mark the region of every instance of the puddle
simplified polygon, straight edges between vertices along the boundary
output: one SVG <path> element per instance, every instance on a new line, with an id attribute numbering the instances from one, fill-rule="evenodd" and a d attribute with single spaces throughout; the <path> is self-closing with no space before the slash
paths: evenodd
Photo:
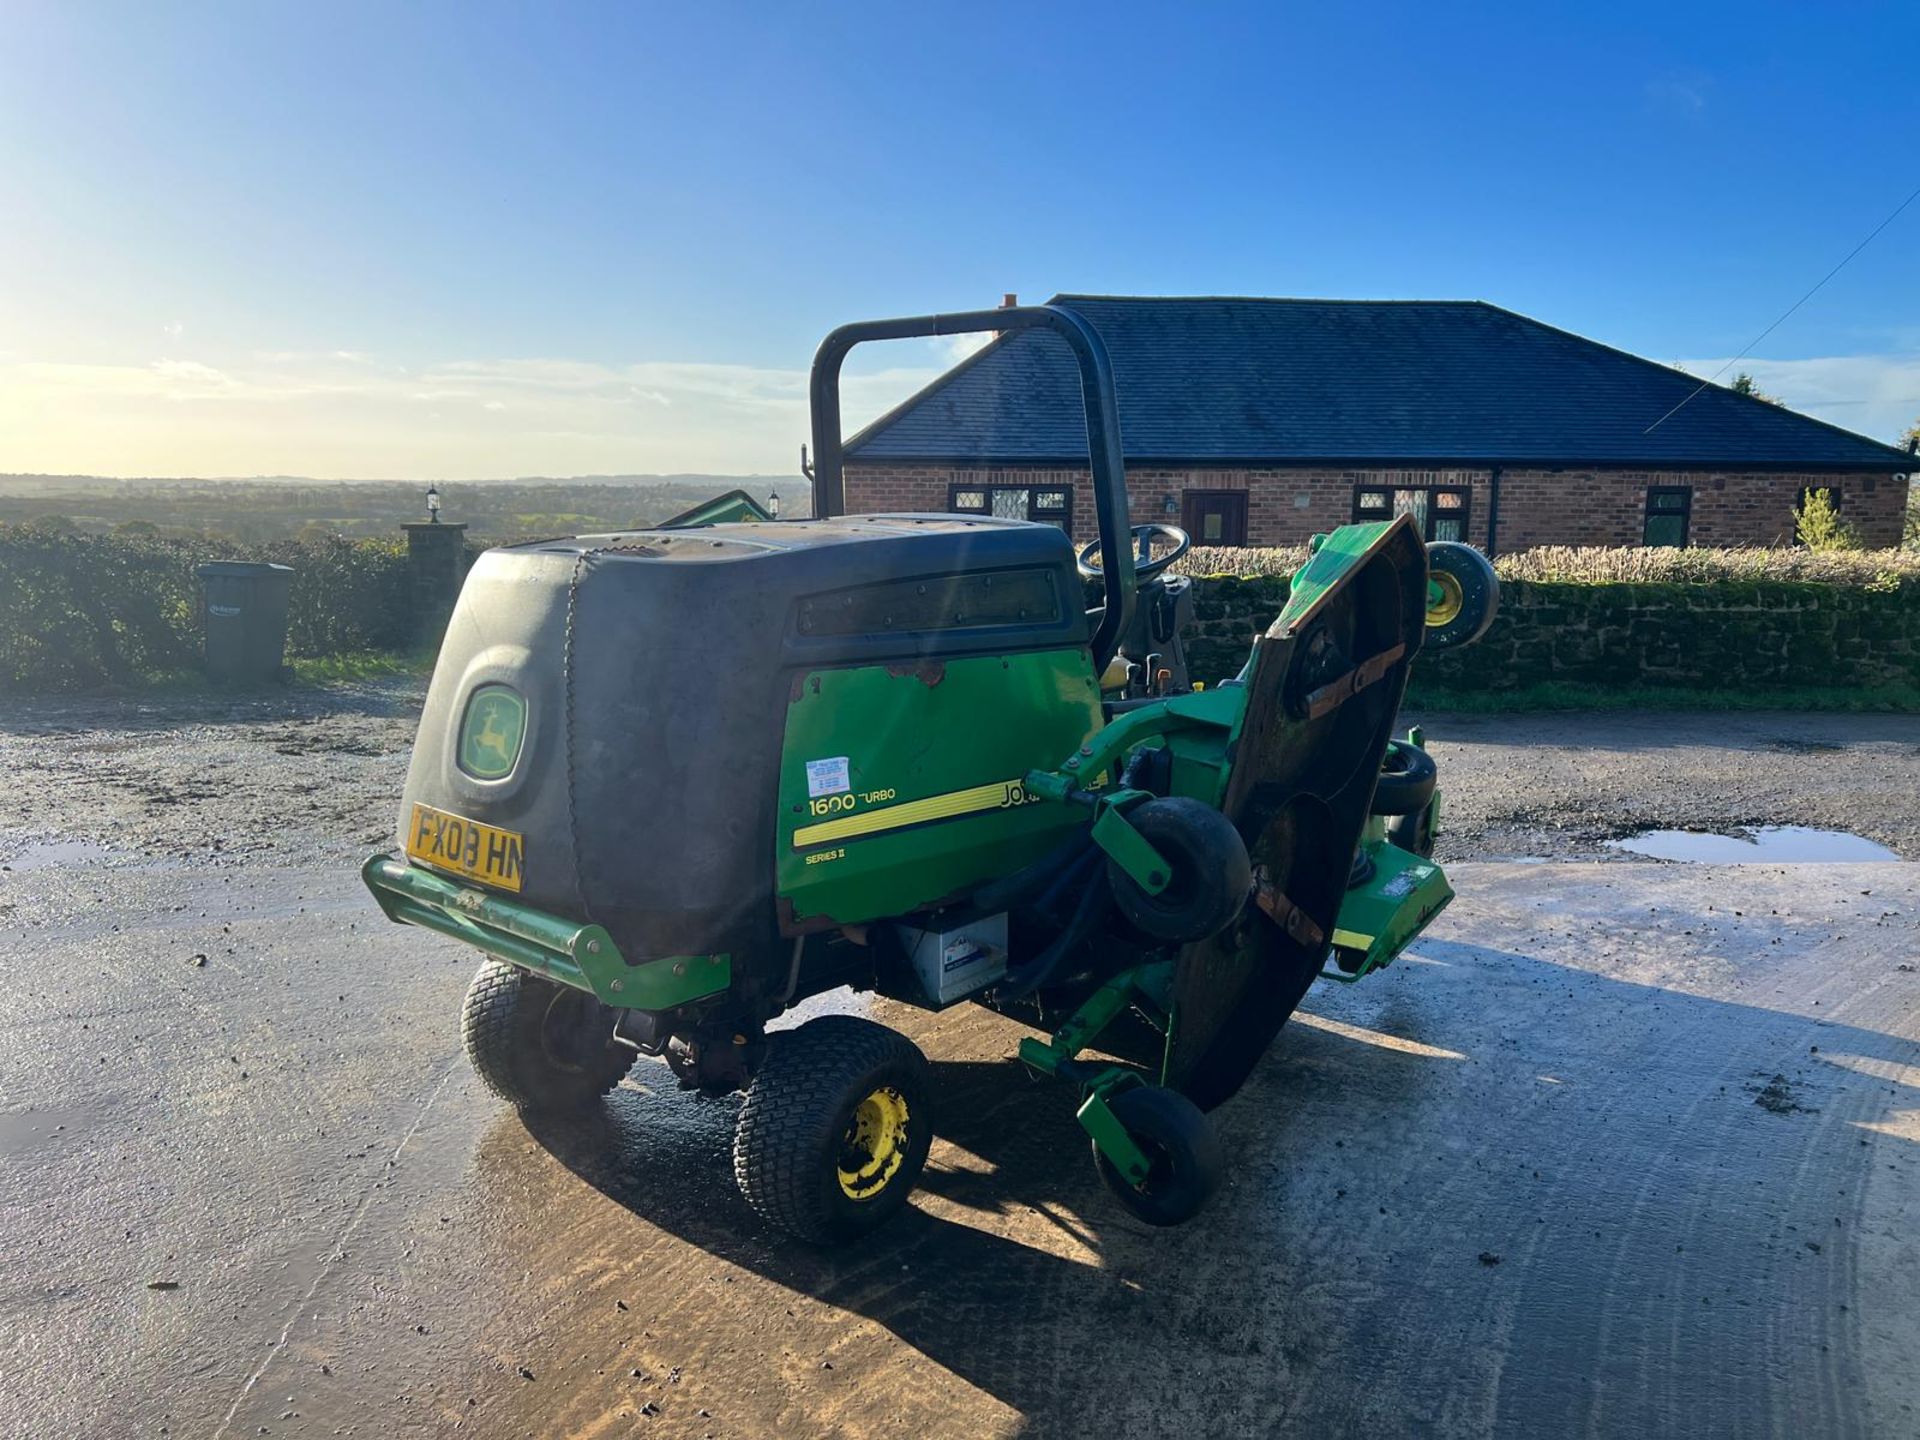
<path id="1" fill-rule="evenodd" d="M 1609 847 L 1656 859 L 1713 864 L 1772 863 L 1832 863 L 1898 861 L 1900 857 L 1892 850 L 1852 833 L 1797 826 L 1766 826 L 1728 835 L 1679 830 L 1655 830 L 1605 842 Z"/>
<path id="2" fill-rule="evenodd" d="M 32 1151 L 71 1141 L 94 1125 L 99 1117 L 88 1106 L 70 1106 L 50 1109 L 0 1112 L 0 1155 L 10 1160 L 18 1159 Z"/>
<path id="3" fill-rule="evenodd" d="M 81 839 L 30 844 L 9 860 L 0 863 L 0 868 L 18 873 L 86 863 L 106 859 L 114 852 L 108 847 Z"/>

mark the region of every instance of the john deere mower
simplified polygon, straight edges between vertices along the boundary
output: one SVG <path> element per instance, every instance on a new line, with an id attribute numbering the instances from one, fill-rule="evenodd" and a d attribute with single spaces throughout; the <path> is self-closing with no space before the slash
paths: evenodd
<path id="1" fill-rule="evenodd" d="M 1191 1218 L 1217 1185 L 1224 1162 L 1208 1113 L 1236 1093 L 1316 977 L 1351 982 L 1389 963 L 1453 895 L 1430 855 L 1438 806 L 1434 767 L 1417 737 L 1391 737 L 1410 665 L 1421 648 L 1475 639 L 1492 619 L 1498 585 L 1477 550 L 1425 543 L 1408 516 L 1317 536 L 1282 609 L 1235 676 L 1194 683 L 1181 644 L 1188 582 L 1167 572 L 1188 540 L 1168 526 L 1130 527 L 1110 360 L 1097 333 L 1071 309 L 1034 307 L 846 325 L 826 338 L 811 371 L 816 519 L 795 523 L 708 523 L 517 545 L 484 553 L 467 578 L 433 673 L 399 815 L 399 853 L 370 857 L 362 874 L 388 918 L 462 940 L 484 954 L 462 1014 L 466 1052 L 487 1087 L 525 1112 L 593 1107 L 644 1054 L 707 1097 L 740 1091 L 734 1169 L 745 1198 L 768 1222 L 810 1242 L 863 1234 L 903 1206 L 927 1159 L 937 1098 L 923 1053 L 899 1031 L 846 1014 L 775 1024 L 805 998 L 846 987 L 932 1010 L 974 1001 L 1025 1021 L 1020 1061 L 1071 1086 L 1100 1177 L 1129 1212 L 1157 1226 Z M 1063 339 L 1078 363 L 1099 539 L 1079 554 L 1049 525 L 951 514 L 844 515 L 838 372 L 861 341 L 1037 327 Z"/>

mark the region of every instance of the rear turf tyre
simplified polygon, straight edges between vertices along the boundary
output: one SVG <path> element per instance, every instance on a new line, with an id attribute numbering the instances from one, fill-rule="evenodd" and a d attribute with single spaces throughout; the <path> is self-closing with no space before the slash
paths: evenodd
<path id="1" fill-rule="evenodd" d="M 1179 1225 L 1200 1211 L 1218 1188 L 1224 1171 L 1223 1155 L 1209 1118 L 1191 1101 L 1175 1090 L 1154 1086 L 1142 1086 L 1119 1092 L 1108 1100 L 1110 1110 L 1147 1157 L 1152 1167 L 1145 1182 L 1136 1188 L 1094 1147 L 1094 1160 L 1102 1180 L 1131 1213 L 1152 1226 Z"/>
<path id="2" fill-rule="evenodd" d="M 467 992 L 462 1013 L 463 1041 L 470 1062 L 490 1092 L 522 1111 L 551 1115 L 582 1111 L 617 1086 L 633 1064 L 636 1052 L 613 1042 L 614 1012 L 590 994 L 547 980 L 495 959 L 482 963 Z"/>
<path id="3" fill-rule="evenodd" d="M 1468 544 L 1445 541 L 1428 543 L 1429 585 L 1424 645 L 1434 649 L 1445 649 L 1473 643 L 1486 633 L 1498 611 L 1501 588 L 1492 565 L 1481 551 Z"/>
<path id="4" fill-rule="evenodd" d="M 1129 922 L 1148 936 L 1167 941 L 1191 942 L 1209 938 L 1234 920 L 1242 909 L 1252 886 L 1251 866 L 1245 845 L 1234 826 L 1221 812 L 1190 797 L 1150 799 L 1127 812 L 1125 818 L 1168 861 L 1172 871 L 1168 886 L 1157 895 L 1148 894 L 1110 857 L 1106 866 L 1114 901 Z"/>
<path id="5" fill-rule="evenodd" d="M 825 1245 L 843 1242 L 871 1231 L 903 1207 L 924 1166 L 932 1138 L 929 1066 L 919 1048 L 903 1035 L 866 1019 L 829 1015 L 769 1037 L 769 1051 L 749 1087 L 739 1117 L 733 1152 L 736 1181 L 747 1202 L 769 1223 L 805 1241 Z"/>

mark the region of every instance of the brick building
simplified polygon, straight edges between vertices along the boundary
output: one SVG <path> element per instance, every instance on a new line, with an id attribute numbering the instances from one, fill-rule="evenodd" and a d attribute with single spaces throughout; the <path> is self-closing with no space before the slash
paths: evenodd
<path id="1" fill-rule="evenodd" d="M 1826 488 L 1868 546 L 1898 544 L 1912 455 L 1809 418 L 1481 302 L 1402 302 L 1058 296 L 1098 329 L 1113 358 L 1133 520 L 1169 519 L 1206 544 L 1288 544 L 1343 523 L 1413 511 L 1431 539 L 1465 539 L 1495 554 L 1542 545 L 1769 545 L 1792 543 L 1796 510 L 1807 490 Z M 1079 540 L 1095 534 L 1076 369 L 1063 342 L 1039 330 L 1001 337 L 849 440 L 846 450 L 847 509 L 987 512 L 1059 523 Z"/>

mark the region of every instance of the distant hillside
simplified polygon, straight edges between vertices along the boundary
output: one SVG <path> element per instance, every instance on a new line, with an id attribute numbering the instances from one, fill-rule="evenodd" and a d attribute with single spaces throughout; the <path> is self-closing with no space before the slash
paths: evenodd
<path id="1" fill-rule="evenodd" d="M 247 541 L 330 534 L 355 537 L 395 533 L 402 522 L 426 519 L 424 482 L 384 480 L 317 480 L 301 477 L 205 478 L 123 478 L 0 474 L 0 521 L 41 521 L 87 531 L 110 531 L 126 526 L 168 534 L 205 533 Z M 810 513 L 810 486 L 800 477 L 676 475 L 636 475 L 437 482 L 444 521 L 466 523 L 475 539 L 497 540 L 621 529 L 658 522 L 711 497 L 739 487 L 762 501 L 777 491 L 789 519 Z"/>

